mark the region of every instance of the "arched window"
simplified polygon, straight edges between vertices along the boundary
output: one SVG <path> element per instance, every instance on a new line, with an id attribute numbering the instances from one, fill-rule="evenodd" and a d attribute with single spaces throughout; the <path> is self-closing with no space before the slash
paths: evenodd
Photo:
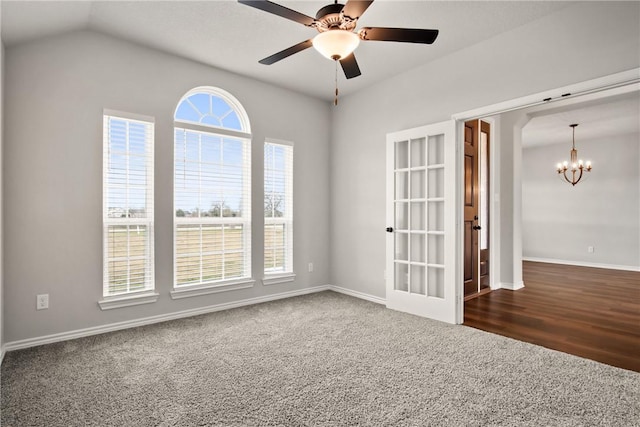
<path id="1" fill-rule="evenodd" d="M 242 286 L 251 279 L 251 208 L 250 201 L 251 181 L 251 137 L 249 120 L 243 107 L 232 95 L 220 89 L 211 87 L 198 87 L 185 94 L 177 105 L 174 117 L 174 290 L 171 295 L 175 298 L 206 293 L 206 288 L 223 285 Z"/>
<path id="2" fill-rule="evenodd" d="M 251 132 L 248 117 L 242 105 L 231 95 L 227 92 L 217 88 L 209 87 L 199 87 L 190 91 L 182 98 L 177 107 L 174 116 L 174 120 L 187 124 L 196 124 L 221 129 L 232 130 L 242 132 L 246 134 L 250 137 Z"/>

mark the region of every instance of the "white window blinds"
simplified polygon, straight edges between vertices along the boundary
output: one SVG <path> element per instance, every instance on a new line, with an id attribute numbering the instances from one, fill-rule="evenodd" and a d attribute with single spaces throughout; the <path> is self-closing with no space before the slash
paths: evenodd
<path id="1" fill-rule="evenodd" d="M 174 187 L 175 205 L 175 285 L 180 286 L 210 283 L 251 277 L 251 260 L 250 153 L 250 140 L 226 137 L 212 133 L 191 130 L 175 127 L 175 183 Z"/>
<path id="2" fill-rule="evenodd" d="M 105 111 L 103 118 L 103 289 L 103 296 L 106 297 L 154 289 L 154 265 L 153 238 L 154 234 L 153 187 L 153 158 L 154 124 L 152 118 L 142 118 L 125 113 Z"/>
<path id="3" fill-rule="evenodd" d="M 272 274 L 293 273 L 293 144 L 285 142 L 276 142 L 266 141 L 264 148 L 264 205 L 265 229 L 264 242 L 264 269 L 266 275 Z"/>

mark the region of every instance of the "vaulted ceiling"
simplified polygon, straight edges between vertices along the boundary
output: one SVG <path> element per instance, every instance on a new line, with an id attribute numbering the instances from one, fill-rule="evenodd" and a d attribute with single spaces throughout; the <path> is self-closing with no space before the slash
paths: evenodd
<path id="1" fill-rule="evenodd" d="M 335 67 L 333 61 L 327 60 L 312 48 L 268 66 L 259 64 L 258 60 L 312 37 L 316 34 L 315 30 L 286 19 L 259 11 L 231 0 L 217 1 L 2 1 L 1 39 L 8 48 L 40 38 L 77 30 L 94 30 L 303 93 L 322 99 L 331 100 L 333 93 Z M 358 26 L 377 26 L 440 29 L 439 37 L 433 45 L 366 41 L 361 43 L 355 53 L 362 72 L 361 76 L 348 80 L 339 72 L 340 93 L 344 96 L 380 81 L 543 17 L 572 3 L 551 1 L 420 1 L 376 0 L 358 21 Z M 287 7 L 311 16 L 330 1 L 276 1 Z"/>

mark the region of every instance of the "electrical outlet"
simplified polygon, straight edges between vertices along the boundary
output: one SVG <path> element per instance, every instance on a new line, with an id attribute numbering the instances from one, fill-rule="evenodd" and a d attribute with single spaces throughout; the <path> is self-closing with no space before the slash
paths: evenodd
<path id="1" fill-rule="evenodd" d="M 594 253 L 594 246 L 588 246 L 588 253 Z"/>
<path id="2" fill-rule="evenodd" d="M 49 307 L 49 295 L 47 294 L 39 294 L 41 295 L 37 295 L 37 302 L 36 309 L 39 310 L 48 309 Z"/>
<path id="3" fill-rule="evenodd" d="M 308 272 L 311 272 L 309 273 L 313 272 L 314 268 L 313 263 L 310 262 L 308 265 Z"/>

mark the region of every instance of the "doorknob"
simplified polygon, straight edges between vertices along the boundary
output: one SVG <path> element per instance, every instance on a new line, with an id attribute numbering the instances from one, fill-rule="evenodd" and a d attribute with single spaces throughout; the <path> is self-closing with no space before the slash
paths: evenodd
<path id="1" fill-rule="evenodd" d="M 472 227 L 474 230 L 481 230 L 481 226 L 476 225 Z"/>
<path id="2" fill-rule="evenodd" d="M 392 233 L 394 231 L 392 227 L 387 227 L 386 230 L 386 232 Z"/>

